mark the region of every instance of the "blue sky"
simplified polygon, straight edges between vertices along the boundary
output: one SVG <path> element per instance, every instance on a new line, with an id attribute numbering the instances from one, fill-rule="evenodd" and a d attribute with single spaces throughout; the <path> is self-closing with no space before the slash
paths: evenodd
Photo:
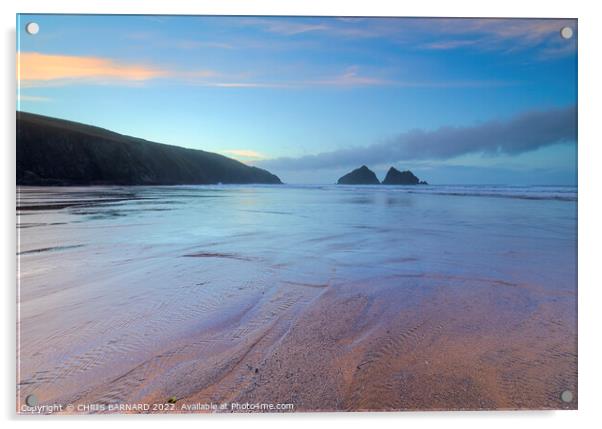
<path id="1" fill-rule="evenodd" d="M 288 183 L 331 183 L 351 169 L 367 163 L 381 179 L 390 165 L 410 170 L 432 183 L 576 184 L 576 175 L 577 23 L 572 20 L 548 20 L 244 17 L 21 15 L 18 20 L 20 94 L 17 109 L 91 124 L 154 141 L 217 152 L 269 169 Z M 27 22 L 38 22 L 41 31 L 34 37 L 23 31 Z M 561 27 L 571 26 L 576 34 L 570 41 L 560 38 Z"/>

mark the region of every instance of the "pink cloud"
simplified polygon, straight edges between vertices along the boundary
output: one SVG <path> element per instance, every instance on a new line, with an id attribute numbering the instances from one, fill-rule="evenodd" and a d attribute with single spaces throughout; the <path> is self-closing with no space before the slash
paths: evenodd
<path id="1" fill-rule="evenodd" d="M 53 84 L 64 85 L 77 82 L 98 83 L 138 83 L 161 78 L 173 78 L 184 80 L 204 79 L 216 76 L 218 74 L 211 70 L 194 70 L 186 71 L 170 69 L 156 66 L 121 62 L 106 58 L 90 56 L 57 55 L 32 52 L 23 52 L 17 54 L 17 76 L 22 86 L 37 86 Z"/>
<path id="2" fill-rule="evenodd" d="M 96 57 L 40 54 L 36 52 L 24 52 L 17 55 L 18 78 L 22 81 L 46 81 L 72 79 L 103 79 L 133 81 L 142 81 L 165 76 L 169 73 L 162 69 L 150 66 L 120 63 L 109 59 Z"/>

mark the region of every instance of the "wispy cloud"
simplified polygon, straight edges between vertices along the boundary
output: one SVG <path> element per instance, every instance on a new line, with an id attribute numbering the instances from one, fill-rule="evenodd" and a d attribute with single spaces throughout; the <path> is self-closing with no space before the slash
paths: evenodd
<path id="1" fill-rule="evenodd" d="M 458 22 L 453 22 L 456 27 L 454 31 L 463 33 L 470 32 L 483 33 L 492 35 L 500 39 L 517 39 L 522 41 L 527 44 L 534 44 L 539 43 L 551 36 L 560 38 L 560 31 L 563 26 L 575 26 L 575 20 L 547 19 L 467 19 L 466 21 Z"/>
<path id="2" fill-rule="evenodd" d="M 359 66 L 354 65 L 346 68 L 339 73 L 303 80 L 287 79 L 255 81 L 222 81 L 223 76 L 217 76 L 219 80 L 201 80 L 196 82 L 197 85 L 225 88 L 288 89 L 295 89 L 299 90 L 320 88 L 325 89 L 351 89 L 375 87 L 420 88 L 472 88 L 510 86 L 520 84 L 520 82 L 512 81 L 486 80 L 403 80 L 362 73 Z"/>
<path id="3" fill-rule="evenodd" d="M 344 69 L 341 73 L 328 75 L 309 79 L 281 78 L 277 80 L 240 81 L 230 80 L 224 80 L 225 75 L 219 76 L 217 80 L 202 80 L 197 82 L 198 85 L 225 88 L 257 88 L 290 89 L 333 88 L 354 88 L 370 86 L 401 85 L 403 83 L 378 77 L 368 75 L 360 73 L 358 66 L 351 66 Z"/>
<path id="4" fill-rule="evenodd" d="M 438 50 L 443 50 L 458 49 L 456 48 L 471 46 L 477 43 L 475 40 L 441 40 L 439 41 L 427 43 L 421 46 L 421 47 L 425 49 Z"/>
<path id="5" fill-rule="evenodd" d="M 272 18 L 245 18 L 240 21 L 241 24 L 259 27 L 268 32 L 288 36 L 292 36 L 307 33 L 328 31 L 332 28 L 323 20 L 291 19 L 274 17 Z"/>
<path id="6" fill-rule="evenodd" d="M 206 86 L 222 88 L 292 88 L 296 87 L 292 84 L 281 83 L 271 82 L 209 82 L 206 81 L 197 83 L 202 86 Z"/>
<path id="7" fill-rule="evenodd" d="M 169 80 L 192 86 L 202 86 L 222 88 L 281 89 L 339 88 L 344 89 L 381 86 L 423 88 L 455 88 L 509 85 L 516 82 L 480 81 L 476 80 L 454 81 L 402 80 L 386 76 L 376 70 L 376 74 L 363 72 L 358 65 L 352 65 L 344 68 L 338 73 L 323 74 L 304 79 L 299 78 L 295 75 L 274 77 L 269 75 L 261 76 L 248 72 L 232 73 L 207 69 L 191 70 L 164 67 L 148 64 L 144 65 L 120 62 L 109 58 L 86 56 L 76 56 L 43 54 L 35 52 L 23 52 L 18 55 L 17 64 L 18 76 L 22 87 L 49 86 L 61 86 L 73 84 L 132 84 L 139 85 L 146 82 L 160 79 Z"/>
<path id="8" fill-rule="evenodd" d="M 339 21 L 349 23 L 356 23 L 361 22 L 368 18 L 360 17 L 337 17 L 339 18 L 335 18 Z"/>
<path id="9" fill-rule="evenodd" d="M 256 27 L 264 31 L 286 37 L 304 35 L 324 35 L 347 38 L 368 38 L 381 37 L 387 35 L 392 35 L 400 31 L 399 24 L 394 22 L 390 19 L 343 18 L 245 18 L 240 21 L 241 25 Z"/>
<path id="10" fill-rule="evenodd" d="M 43 54 L 35 52 L 24 52 L 17 55 L 17 66 L 18 78 L 22 84 L 37 82 L 81 80 L 138 81 L 143 81 L 165 76 L 169 73 L 162 69 L 151 66 L 121 63 L 105 58 L 80 56 L 57 55 Z"/>
<path id="11" fill-rule="evenodd" d="M 162 78 L 169 78 L 196 85 L 229 88 L 299 88 L 323 86 L 358 86 L 391 84 L 385 80 L 360 74 L 357 66 L 348 67 L 342 74 L 309 80 L 282 79 L 278 81 L 269 80 L 265 81 L 239 80 L 225 72 L 217 72 L 213 70 L 188 70 L 170 69 L 153 65 L 146 65 L 123 63 L 107 58 L 87 56 L 77 56 L 42 54 L 35 52 L 18 53 L 17 64 L 18 78 L 23 86 L 34 86 L 52 83 L 62 85 L 85 82 L 90 83 L 115 83 L 132 82 L 137 83 Z"/>
<path id="12" fill-rule="evenodd" d="M 45 54 L 34 52 L 22 52 L 17 55 L 17 75 L 22 86 L 27 87 L 53 84 L 62 85 L 85 82 L 90 83 L 138 83 L 161 78 L 175 78 L 183 80 L 202 79 L 215 76 L 216 72 L 209 70 L 174 70 L 156 66 L 121 62 L 108 58 L 88 56 L 76 56 Z"/>
<path id="13" fill-rule="evenodd" d="M 313 80 L 302 83 L 305 85 L 316 86 L 354 87 L 363 86 L 379 86 L 396 84 L 395 82 L 390 80 L 360 74 L 359 67 L 354 65 L 355 66 L 348 67 L 343 73 L 330 78 Z"/>
<path id="14" fill-rule="evenodd" d="M 157 48 L 188 50 L 192 50 L 202 48 L 227 49 L 228 50 L 235 49 L 235 46 L 229 42 L 218 41 L 194 38 L 176 38 L 166 33 L 162 33 L 150 31 L 141 31 L 137 32 L 132 32 L 125 35 L 125 39 L 144 42 L 148 46 L 149 44 Z"/>
<path id="15" fill-rule="evenodd" d="M 265 159 L 265 156 L 262 154 L 253 150 L 241 149 L 230 149 L 222 151 L 224 154 L 232 156 L 239 159 L 246 160 L 256 160 Z"/>
<path id="16" fill-rule="evenodd" d="M 52 99 L 48 97 L 36 96 L 20 94 L 18 94 L 17 101 L 39 102 L 48 102 L 52 100 Z"/>
<path id="17" fill-rule="evenodd" d="M 442 50 L 441 49 L 475 48 L 486 51 L 516 52 L 530 48 L 539 47 L 544 50 L 553 49 L 558 56 L 576 52 L 576 44 L 575 39 L 566 41 L 560 37 L 560 30 L 565 26 L 571 27 L 576 31 L 576 21 L 569 19 L 510 19 L 472 18 L 470 19 L 444 19 L 420 20 L 414 22 L 414 27 L 422 30 L 434 40 L 420 45 L 424 49 Z M 547 59 L 548 57 L 539 55 L 537 59 Z"/>
<path id="18" fill-rule="evenodd" d="M 576 21 L 569 19 L 517 19 L 469 18 L 341 18 L 334 19 L 322 18 L 304 18 L 300 19 L 282 18 L 268 18 L 258 19 L 250 18 L 242 21 L 242 25 L 252 25 L 265 31 L 285 37 L 304 35 L 322 35 L 330 37 L 353 39 L 382 38 L 403 46 L 433 50 L 447 50 L 463 48 L 503 51 L 516 51 L 543 45 L 562 45 L 565 49 L 557 49 L 554 53 L 566 55 L 575 51 L 576 46 L 574 42 L 561 39 L 559 33 L 562 26 L 571 26 L 576 31 Z"/>
<path id="19" fill-rule="evenodd" d="M 302 87 L 314 87 L 321 86 L 330 87 L 351 88 L 381 86 L 404 88 L 465 88 L 494 87 L 515 85 L 521 82 L 512 81 L 486 80 L 407 80 L 395 78 L 388 78 L 382 75 L 378 76 L 362 73 L 359 66 L 354 65 L 346 68 L 343 72 L 330 77 L 299 82 L 298 85 Z"/>
<path id="20" fill-rule="evenodd" d="M 577 112 L 575 105 L 567 107 L 543 111 L 532 111 L 523 113 L 505 121 L 490 121 L 472 126 L 458 127 L 446 126 L 433 131 L 414 130 L 403 133 L 392 139 L 364 147 L 357 147 L 295 158 L 281 158 L 266 160 L 260 163 L 263 167 L 284 170 L 301 170 L 358 166 L 364 164 L 373 165 L 413 160 L 445 160 L 468 154 L 482 154 L 494 156 L 499 154 L 516 155 L 554 144 L 570 142 L 576 142 Z"/>

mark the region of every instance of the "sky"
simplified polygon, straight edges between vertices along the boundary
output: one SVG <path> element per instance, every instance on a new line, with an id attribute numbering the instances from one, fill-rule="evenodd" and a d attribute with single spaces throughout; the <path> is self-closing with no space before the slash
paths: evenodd
<path id="1" fill-rule="evenodd" d="M 432 184 L 511 184 L 576 185 L 577 174 L 577 20 L 495 19 L 259 17 L 50 15 L 18 15 L 17 20 L 17 109 L 90 124 L 152 141 L 215 152 L 270 170 L 287 183 L 333 183 L 344 173 L 365 164 L 382 179 L 390 166 L 410 171 Z M 24 30 L 27 22 L 39 23 L 39 32 L 32 36 Z M 574 31 L 572 39 L 561 38 L 560 29 L 568 26 Z"/>

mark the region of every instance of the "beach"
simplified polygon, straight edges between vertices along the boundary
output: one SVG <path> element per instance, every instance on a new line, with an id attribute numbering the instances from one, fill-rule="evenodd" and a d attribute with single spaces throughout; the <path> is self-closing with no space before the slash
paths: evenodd
<path id="1" fill-rule="evenodd" d="M 523 409 L 577 409 L 577 196 L 575 187 L 256 185 L 217 185 L 213 186 L 116 187 L 19 187 L 17 192 L 18 240 L 18 337 L 17 404 L 19 412 L 26 395 L 35 394 L 41 405 L 72 405 L 59 412 L 244 412 L 256 409 L 233 409 L 231 404 L 275 404 L 271 412 Z M 123 404 L 170 404 L 167 408 L 119 410 Z M 199 409 L 198 404 L 218 404 L 218 409 Z M 566 390 L 574 395 L 568 403 L 560 398 Z"/>

